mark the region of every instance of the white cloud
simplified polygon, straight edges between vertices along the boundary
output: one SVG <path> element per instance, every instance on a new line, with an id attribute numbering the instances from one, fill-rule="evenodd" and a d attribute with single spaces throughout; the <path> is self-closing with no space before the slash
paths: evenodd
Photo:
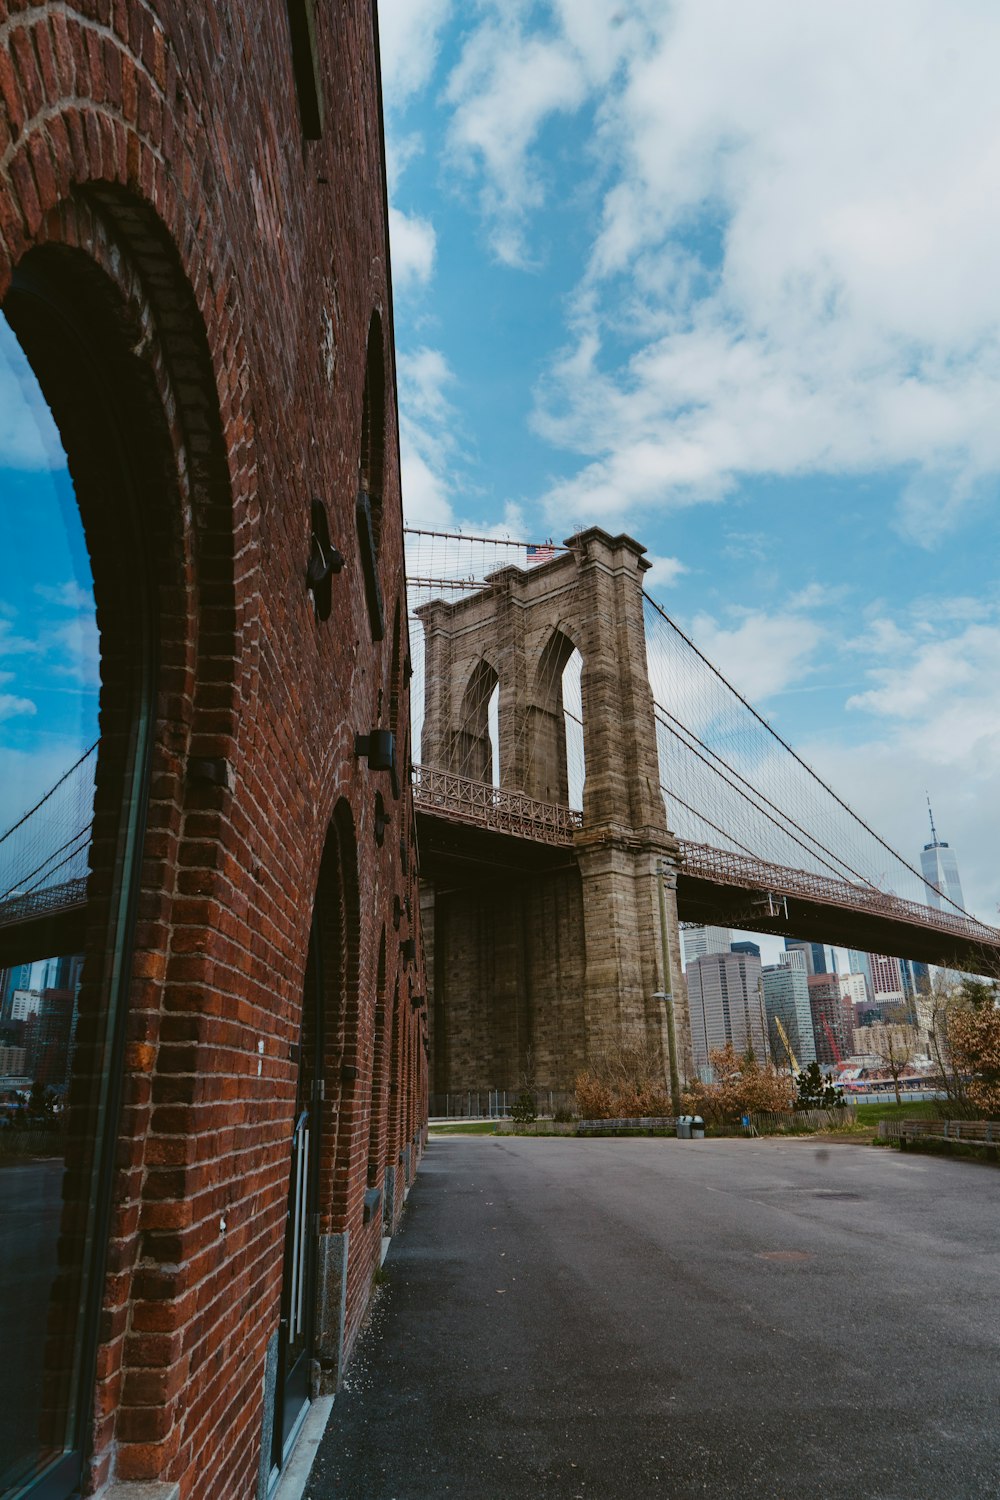
<path id="1" fill-rule="evenodd" d="M 655 596 L 658 591 L 668 590 L 680 576 L 688 572 L 688 568 L 680 559 L 663 555 L 647 554 L 647 560 L 651 566 L 643 576 L 643 586 Z"/>
<path id="2" fill-rule="evenodd" d="M 94 605 L 93 590 L 82 587 L 75 579 L 56 586 L 41 584 L 35 584 L 35 593 L 50 603 L 72 610 L 94 613 Z"/>
<path id="3" fill-rule="evenodd" d="M 544 7 L 482 0 L 446 89 L 453 157 L 475 182 L 495 255 L 511 264 L 532 265 L 531 215 L 554 191 L 540 143 L 549 121 L 570 114 L 592 125 L 575 177 L 602 185 L 603 207 L 586 276 L 576 292 L 567 350 L 538 389 L 537 427 L 544 436 L 581 456 L 580 471 L 547 495 L 548 514 L 624 515 L 648 508 L 721 499 L 745 476 L 889 472 L 903 475 L 896 525 L 910 539 L 929 547 L 973 509 L 995 500 L 1000 467 L 1000 219 L 1000 133 L 993 74 L 1000 43 L 1000 11 L 981 0 L 948 10 L 928 0 L 788 5 L 785 0 L 679 0 L 671 6 L 556 0 Z"/>
<path id="4" fill-rule="evenodd" d="M 64 468 L 66 461 L 60 438 L 50 411 L 9 325 L 0 316 L 0 467 L 32 471 Z"/>
<path id="5" fill-rule="evenodd" d="M 993 606 L 989 620 L 962 621 L 969 600 L 946 601 L 932 614 L 922 600 L 899 619 L 880 614 L 852 647 L 866 652 L 870 687 L 847 701 L 862 732 L 854 744 L 834 735 L 799 748 L 913 864 L 929 834 L 923 796 L 929 790 L 941 835 L 956 849 L 967 906 L 988 921 L 997 922 L 1000 876 L 996 855 L 1000 801 L 1000 679 L 995 666 L 1000 654 L 1000 610 Z M 975 600 L 977 617 L 991 607 Z"/>
<path id="6" fill-rule="evenodd" d="M 390 237 L 394 290 L 398 293 L 407 291 L 416 286 L 426 285 L 432 274 L 436 250 L 436 238 L 434 228 L 429 221 L 416 215 L 408 215 L 397 209 L 391 207 L 389 211 Z"/>
<path id="7" fill-rule="evenodd" d="M 441 31 L 453 9 L 452 0 L 379 0 L 378 15 L 383 92 L 387 111 L 400 110 L 413 95 L 426 85 L 432 74 L 437 60 Z"/>
<path id="8" fill-rule="evenodd" d="M 34 716 L 37 712 L 36 705 L 30 699 L 10 694 L 0 693 L 0 721 L 17 716 Z"/>
<path id="9" fill-rule="evenodd" d="M 403 508 L 407 525 L 444 530 L 453 524 L 452 501 L 455 465 L 454 410 L 445 393 L 454 377 L 440 351 L 424 347 L 411 354 L 399 352 L 397 356 Z"/>
<path id="10" fill-rule="evenodd" d="M 748 611 L 737 613 L 738 624 L 726 626 L 707 614 L 699 614 L 692 623 L 691 634 L 699 648 L 744 697 L 756 705 L 800 682 L 809 674 L 824 633 L 820 625 L 803 613 Z"/>
<path id="11" fill-rule="evenodd" d="M 540 133 L 555 116 L 575 113 L 608 83 L 625 57 L 638 48 L 647 31 L 641 16 L 647 5 L 622 6 L 615 0 L 558 0 L 550 6 L 546 30 L 537 26 L 537 12 L 521 0 L 485 0 L 479 7 L 484 18 L 467 35 L 459 61 L 449 77 L 445 98 L 454 109 L 448 138 L 454 159 L 470 176 L 479 178 L 481 209 L 489 224 L 492 250 L 500 261 L 515 266 L 528 266 L 535 260 L 525 233 L 528 213 L 545 202 L 550 179 L 535 148 Z"/>

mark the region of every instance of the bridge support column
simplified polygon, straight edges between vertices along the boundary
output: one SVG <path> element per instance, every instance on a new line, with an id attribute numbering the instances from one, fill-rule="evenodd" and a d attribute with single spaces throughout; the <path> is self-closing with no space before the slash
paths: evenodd
<path id="1" fill-rule="evenodd" d="M 675 850 L 661 843 L 636 846 L 636 840 L 587 832 L 578 836 L 576 854 L 581 873 L 585 945 L 584 1023 L 587 1060 L 595 1063 L 622 1044 L 644 1044 L 656 1058 L 666 1085 L 670 1083 L 666 1007 L 656 996 L 667 989 L 673 994 L 678 1067 L 682 1082 L 690 1072 L 690 1041 L 686 994 L 681 958 L 675 892 L 666 890 L 668 976 L 664 976 L 659 893 L 661 861 L 673 862 Z"/>

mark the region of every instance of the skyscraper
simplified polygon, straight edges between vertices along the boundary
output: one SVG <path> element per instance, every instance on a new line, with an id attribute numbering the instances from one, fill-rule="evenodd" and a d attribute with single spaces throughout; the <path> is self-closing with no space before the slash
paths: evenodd
<path id="1" fill-rule="evenodd" d="M 882 1007 L 895 1005 L 902 1006 L 906 999 L 903 984 L 902 967 L 899 959 L 887 955 L 869 954 L 871 982 L 871 997 L 874 1003 Z"/>
<path id="2" fill-rule="evenodd" d="M 731 939 L 731 931 L 727 928 L 712 926 L 695 926 L 682 929 L 683 952 L 685 965 L 706 954 L 725 953 L 729 951 Z"/>
<path id="3" fill-rule="evenodd" d="M 785 938 L 784 943 L 786 952 L 798 951 L 804 953 L 806 971 L 809 976 L 836 972 L 836 961 L 832 951 L 827 949 L 825 944 L 789 938 Z"/>
<path id="4" fill-rule="evenodd" d="M 955 906 L 964 909 L 964 900 L 955 853 L 947 842 L 939 840 L 936 833 L 930 801 L 928 796 L 928 808 L 932 837 L 932 841 L 924 845 L 921 855 L 921 871 L 924 878 L 927 901 L 931 905 L 953 911 Z"/>
<path id="5" fill-rule="evenodd" d="M 804 958 L 800 953 L 790 952 L 780 956 L 788 961 L 764 968 L 762 972 L 765 1004 L 772 1055 L 781 1067 L 790 1059 L 775 1024 L 775 1019 L 780 1019 L 797 1062 L 803 1068 L 817 1059 L 810 1006 L 808 981 Z"/>
<path id="6" fill-rule="evenodd" d="M 765 1013 L 762 995 L 760 958 L 753 955 L 733 952 L 705 954 L 693 960 L 686 971 L 693 1054 L 696 1068 L 701 1072 L 709 1067 L 709 1051 L 730 1042 L 740 1054 L 752 1048 L 759 1061 L 765 1061 L 769 1054 Z"/>
<path id="7" fill-rule="evenodd" d="M 868 999 L 872 999 L 872 981 L 870 955 L 866 952 L 858 950 L 848 950 L 848 957 L 850 973 L 863 975 Z"/>

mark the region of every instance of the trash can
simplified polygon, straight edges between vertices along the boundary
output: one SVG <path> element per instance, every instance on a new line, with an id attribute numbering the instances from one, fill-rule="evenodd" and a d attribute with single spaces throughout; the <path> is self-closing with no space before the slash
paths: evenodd
<path id="1" fill-rule="evenodd" d="M 676 1125 L 676 1134 L 678 1139 L 687 1140 L 692 1139 L 692 1117 L 689 1115 L 682 1115 L 677 1118 Z"/>
<path id="2" fill-rule="evenodd" d="M 692 1139 L 705 1139 L 705 1130 L 704 1121 L 702 1117 L 696 1115 L 691 1119 L 690 1133 Z"/>

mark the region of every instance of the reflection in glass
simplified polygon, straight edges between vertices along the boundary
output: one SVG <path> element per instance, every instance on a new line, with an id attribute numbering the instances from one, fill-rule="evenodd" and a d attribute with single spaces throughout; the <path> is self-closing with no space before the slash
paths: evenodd
<path id="1" fill-rule="evenodd" d="M 93 585 L 84 534 L 63 449 L 40 388 L 9 326 L 0 316 L 0 527 L 5 543 L 5 564 L 0 581 L 0 1351 L 0 1494 L 25 1481 L 73 1444 L 80 1347 L 77 1313 L 85 1236 L 67 1239 L 64 1200 L 65 1150 L 84 958 L 70 948 L 49 947 L 86 902 L 98 731 L 99 648 Z M 61 1266 L 57 1299 L 57 1259 L 75 1244 L 80 1263 Z"/>

